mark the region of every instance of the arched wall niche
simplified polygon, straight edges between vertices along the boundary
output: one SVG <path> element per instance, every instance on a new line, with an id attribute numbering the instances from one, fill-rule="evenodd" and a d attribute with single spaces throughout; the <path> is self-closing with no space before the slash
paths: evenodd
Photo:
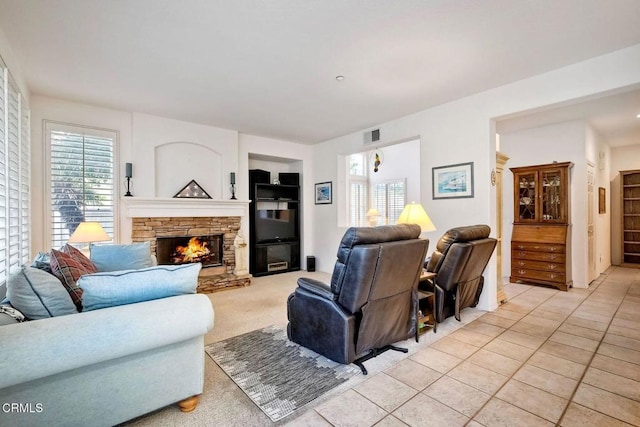
<path id="1" fill-rule="evenodd" d="M 222 154 L 207 146 L 193 142 L 177 141 L 159 145 L 154 148 L 155 184 L 155 197 L 172 197 L 193 179 L 214 199 L 223 199 L 222 184 Z"/>

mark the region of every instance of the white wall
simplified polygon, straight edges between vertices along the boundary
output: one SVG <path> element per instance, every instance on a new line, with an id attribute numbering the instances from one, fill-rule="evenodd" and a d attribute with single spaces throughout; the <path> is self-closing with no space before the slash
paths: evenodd
<path id="1" fill-rule="evenodd" d="M 391 121 L 380 125 L 382 143 L 419 137 L 421 141 L 421 201 L 431 201 L 431 167 L 473 161 L 475 170 L 475 197 L 470 199 L 441 200 L 433 201 L 429 213 L 438 228 L 437 232 L 428 234 L 433 243 L 447 228 L 467 224 L 486 223 L 495 228 L 495 188 L 490 185 L 490 172 L 495 166 L 495 126 L 493 120 L 507 115 L 640 84 L 640 44 L 626 49 L 523 80 Z M 316 182 L 338 180 L 336 157 L 341 154 L 362 151 L 362 130 L 313 146 L 313 167 Z M 319 270 L 329 271 L 333 265 L 337 245 L 344 230 L 337 226 L 337 209 L 335 204 L 322 206 L 316 209 L 314 234 L 316 241 L 315 248 Z M 485 274 L 485 287 L 479 305 L 482 310 L 496 308 L 495 256 Z"/>
<path id="2" fill-rule="evenodd" d="M 159 117 L 134 112 L 132 121 L 133 131 L 133 149 L 131 161 L 134 166 L 134 177 L 141 176 L 134 180 L 134 196 L 145 197 L 171 197 L 194 178 L 210 195 L 214 199 L 230 199 L 230 172 L 236 172 L 238 149 L 238 132 L 230 130 Z M 168 150 L 171 156 L 158 155 L 168 146 L 173 146 L 176 150 Z M 214 164 L 206 164 L 211 160 Z"/>
<path id="3" fill-rule="evenodd" d="M 20 91 L 29 105 L 30 99 L 30 92 L 28 89 L 23 71 L 20 63 L 9 43 L 5 33 L 1 27 L 0 30 L 0 56 L 6 65 L 19 88 Z"/>
<path id="4" fill-rule="evenodd" d="M 616 265 L 620 265 L 622 261 L 622 253 L 621 255 L 622 243 L 621 216 L 620 171 L 635 170 L 640 170 L 640 140 L 637 145 L 622 147 L 613 147 L 611 150 L 611 167 L 609 173 L 611 201 L 611 252 L 612 264 Z"/>
<path id="5" fill-rule="evenodd" d="M 595 192 L 594 215 L 596 258 L 597 273 L 601 275 L 611 264 L 611 193 L 609 187 L 609 183 L 611 155 L 611 149 L 604 138 L 587 123 L 586 129 L 587 151 L 587 159 L 591 161 L 595 164 Z M 605 213 L 600 214 L 598 202 L 599 195 L 598 190 L 601 187 L 605 189 Z"/>

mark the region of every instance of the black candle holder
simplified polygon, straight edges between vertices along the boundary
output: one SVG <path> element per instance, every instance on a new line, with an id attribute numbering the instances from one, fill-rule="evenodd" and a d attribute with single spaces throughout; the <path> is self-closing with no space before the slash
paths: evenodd
<path id="1" fill-rule="evenodd" d="M 233 200 L 237 200 L 236 196 L 235 195 L 235 183 L 232 183 L 231 186 L 231 193 L 232 195 L 230 199 Z"/>
<path id="2" fill-rule="evenodd" d="M 130 190 L 131 181 L 131 177 L 127 176 L 126 179 L 126 188 L 127 190 L 124 196 L 129 197 L 133 196 Z"/>

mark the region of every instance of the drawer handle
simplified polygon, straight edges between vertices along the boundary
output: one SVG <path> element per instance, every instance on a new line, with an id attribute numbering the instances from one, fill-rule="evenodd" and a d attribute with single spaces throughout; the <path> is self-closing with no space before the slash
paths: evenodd
<path id="1" fill-rule="evenodd" d="M 526 252 L 519 252 L 519 253 L 518 255 L 522 257 L 526 256 Z"/>
<path id="2" fill-rule="evenodd" d="M 554 254 L 553 254 L 549 256 L 550 261 L 551 260 L 554 260 L 558 257 Z"/>
<path id="3" fill-rule="evenodd" d="M 550 275 L 549 273 L 549 277 L 550 279 L 554 279 L 558 276 L 556 274 L 552 273 Z"/>
<path id="4" fill-rule="evenodd" d="M 554 252 L 558 250 L 558 248 L 556 247 L 551 247 L 548 249 L 552 252 Z"/>
<path id="5" fill-rule="evenodd" d="M 521 270 L 523 269 L 519 270 L 518 269 L 518 273 L 521 275 L 522 275 L 526 274 L 526 270 Z"/>
<path id="6" fill-rule="evenodd" d="M 535 249 L 539 249 L 541 247 L 537 245 L 534 246 Z"/>
<path id="7" fill-rule="evenodd" d="M 555 270 L 557 267 L 557 265 L 553 264 L 548 264 L 547 268 L 550 270 Z"/>
<path id="8" fill-rule="evenodd" d="M 518 249 L 525 249 L 525 246 L 523 245 L 518 245 Z"/>
<path id="9" fill-rule="evenodd" d="M 525 262 L 521 261 L 518 262 L 519 266 L 523 267 L 527 264 Z"/>

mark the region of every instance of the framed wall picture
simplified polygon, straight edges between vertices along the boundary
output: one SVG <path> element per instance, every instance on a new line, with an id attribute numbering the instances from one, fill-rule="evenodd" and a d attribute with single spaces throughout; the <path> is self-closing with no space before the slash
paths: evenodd
<path id="1" fill-rule="evenodd" d="M 332 204 L 332 182 L 324 182 L 322 183 L 315 183 L 315 204 Z"/>
<path id="2" fill-rule="evenodd" d="M 464 163 L 442 166 L 432 168 L 433 199 L 474 198 L 473 162 Z"/>
<path id="3" fill-rule="evenodd" d="M 599 187 L 598 190 L 598 210 L 599 214 L 605 214 L 606 212 L 606 191 L 604 187 Z"/>

